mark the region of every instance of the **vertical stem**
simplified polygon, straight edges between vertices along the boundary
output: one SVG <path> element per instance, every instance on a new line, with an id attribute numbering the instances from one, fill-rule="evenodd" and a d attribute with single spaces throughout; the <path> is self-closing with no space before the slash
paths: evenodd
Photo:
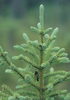
<path id="1" fill-rule="evenodd" d="M 40 34 L 41 40 L 40 49 L 41 47 L 40 54 L 40 65 L 43 63 L 43 51 L 42 47 L 43 41 L 43 37 L 44 25 L 44 7 L 41 3 L 40 8 L 40 17 L 39 15 L 40 21 Z M 40 70 L 39 69 L 40 73 L 40 100 L 43 100 L 43 80 L 44 82 L 43 75 L 43 70 L 40 66 Z"/>
<path id="2" fill-rule="evenodd" d="M 42 64 L 43 60 L 43 53 L 42 46 L 43 40 L 43 36 L 41 34 L 41 45 L 40 58 L 40 66 Z M 40 87 L 43 88 L 43 71 L 41 67 L 40 72 L 40 79 L 41 77 L 40 82 Z"/>
<path id="3" fill-rule="evenodd" d="M 43 93 L 42 88 L 43 90 L 43 80 L 44 82 L 43 75 L 43 70 L 44 69 L 40 68 L 40 100 L 43 100 Z M 43 62 L 43 52 L 42 48 L 43 40 L 43 36 L 41 34 L 41 45 L 40 58 L 40 66 Z"/>

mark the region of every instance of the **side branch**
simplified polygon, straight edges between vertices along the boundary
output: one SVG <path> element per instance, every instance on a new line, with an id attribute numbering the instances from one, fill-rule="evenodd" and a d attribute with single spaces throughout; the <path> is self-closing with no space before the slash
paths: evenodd
<path id="1" fill-rule="evenodd" d="M 26 56 L 25 58 L 22 54 L 17 57 L 19 60 L 23 60 L 28 63 L 34 67 L 38 69 L 40 69 L 39 66 L 38 66 L 30 61 Z"/>
<path id="2" fill-rule="evenodd" d="M 14 66 L 13 65 L 13 70 L 23 79 L 25 80 L 25 78 L 19 71 L 18 73 L 18 69 Z M 8 61 L 2 53 L 1 55 L 8 65 L 11 66 L 12 64 L 8 62 Z M 39 88 L 31 82 L 28 83 L 30 84 L 36 88 L 38 91 L 39 89 Z"/>
<path id="3" fill-rule="evenodd" d="M 39 67 L 31 62 L 27 61 L 24 59 L 23 60 L 28 63 L 34 67 L 38 69 L 41 69 Z"/>
<path id="4" fill-rule="evenodd" d="M 31 82 L 29 82 L 29 83 L 39 91 L 39 87 L 38 87 Z"/>
<path id="5" fill-rule="evenodd" d="M 62 81 L 58 80 L 56 83 L 55 81 L 53 85 L 55 86 L 59 83 L 63 83 L 61 82 L 64 81 L 69 77 L 70 77 L 70 72 L 66 74 L 69 74 L 63 78 L 62 77 Z"/>
<path id="6" fill-rule="evenodd" d="M 13 70 L 20 76 L 21 76 L 22 79 L 24 79 L 24 76 L 21 74 L 15 69 Z"/>
<path id="7" fill-rule="evenodd" d="M 34 67 L 38 69 L 40 69 L 40 67 L 34 63 L 29 60 L 31 59 L 29 59 L 21 54 L 22 55 L 16 56 L 14 56 L 13 59 L 16 60 L 23 60 Z"/>
<path id="8" fill-rule="evenodd" d="M 64 75 L 68 72 L 61 70 L 63 71 L 56 71 L 52 73 L 48 72 L 50 73 L 44 75 L 44 78 L 48 78 L 52 76 L 59 75 Z"/>
<path id="9" fill-rule="evenodd" d="M 59 98 L 59 95 L 62 95 L 67 93 L 67 90 L 59 90 L 54 92 L 53 92 L 49 94 L 49 95 L 45 97 L 44 100 L 45 100 L 45 98 L 54 97 L 58 96 Z"/>
<path id="10" fill-rule="evenodd" d="M 66 81 L 67 78 L 70 77 L 70 72 L 66 73 L 66 74 L 63 78 L 59 79 L 59 78 L 55 80 L 52 84 L 53 84 L 53 87 L 60 83 L 61 83 L 65 81 Z M 48 90 L 48 87 L 45 87 L 43 90 L 43 91 Z"/>
<path id="11" fill-rule="evenodd" d="M 9 66 L 11 66 L 10 62 L 8 62 L 8 61 L 3 54 L 1 54 L 2 58 L 6 61 Z"/>

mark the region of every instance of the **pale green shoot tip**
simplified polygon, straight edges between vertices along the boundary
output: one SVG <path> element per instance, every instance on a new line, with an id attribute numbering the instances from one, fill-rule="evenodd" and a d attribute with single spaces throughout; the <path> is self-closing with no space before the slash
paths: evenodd
<path id="1" fill-rule="evenodd" d="M 26 33 L 23 33 L 23 37 L 26 43 L 30 42 L 29 41 L 29 39 Z"/>
<path id="2" fill-rule="evenodd" d="M 44 7 L 42 3 L 40 6 L 41 7 L 39 8 L 44 10 Z"/>
<path id="3" fill-rule="evenodd" d="M 40 8 L 40 17 L 39 15 L 40 21 L 40 29 L 43 30 L 44 30 L 44 7 L 41 3 Z"/>
<path id="4" fill-rule="evenodd" d="M 56 36 L 56 34 L 57 34 L 59 30 L 57 26 L 53 31 L 51 36 Z"/>
<path id="5" fill-rule="evenodd" d="M 40 31 L 40 23 L 38 23 L 37 26 Z"/>

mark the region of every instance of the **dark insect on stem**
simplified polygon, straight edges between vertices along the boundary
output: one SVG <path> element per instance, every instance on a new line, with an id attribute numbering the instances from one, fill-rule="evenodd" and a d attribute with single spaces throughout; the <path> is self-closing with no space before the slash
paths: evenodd
<path id="1" fill-rule="evenodd" d="M 38 71 L 35 71 L 35 76 L 37 80 L 38 82 L 39 80 L 39 76 Z"/>

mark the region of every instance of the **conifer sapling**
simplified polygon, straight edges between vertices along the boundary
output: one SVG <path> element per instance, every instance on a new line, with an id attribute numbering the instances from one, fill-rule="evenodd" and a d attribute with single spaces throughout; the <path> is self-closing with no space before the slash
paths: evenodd
<path id="1" fill-rule="evenodd" d="M 54 71 L 54 68 L 50 66 L 52 65 L 62 63 L 69 63 L 70 61 L 67 57 L 67 53 L 65 53 L 65 48 L 55 47 L 53 46 L 55 42 L 56 36 L 56 35 L 58 32 L 58 28 L 55 28 L 53 31 L 52 28 L 44 29 L 44 7 L 41 3 L 39 10 L 39 21 L 41 21 L 37 24 L 37 28 L 32 26 L 31 25 L 31 30 L 38 34 L 39 34 L 40 38 L 38 42 L 38 40 L 32 41 L 29 39 L 26 33 L 23 33 L 23 37 L 26 43 L 24 43 L 19 46 L 20 45 L 16 45 L 13 47 L 17 50 L 22 51 L 29 54 L 30 56 L 25 56 L 22 54 L 21 54 L 17 56 L 12 57 L 13 60 L 19 60 L 24 61 L 28 64 L 27 65 L 24 69 L 24 65 L 22 69 L 20 65 L 20 68 L 16 67 L 10 60 L 8 56 L 8 53 L 3 51 L 2 47 L 0 45 L 0 64 L 1 66 L 7 63 L 8 69 L 5 70 L 6 73 L 9 73 L 17 76 L 19 80 L 17 81 L 22 82 L 24 83 L 21 85 L 16 86 L 17 91 L 12 91 L 7 85 L 3 85 L 2 87 L 2 91 L 0 91 L 0 100 L 55 100 L 55 97 L 57 97 L 61 99 L 62 100 L 70 100 L 70 93 L 67 94 L 67 90 L 54 90 L 54 87 L 64 82 L 65 81 L 70 81 L 70 72 L 67 72 L 63 70 L 59 71 Z M 33 59 L 28 58 L 31 56 L 33 57 Z M 46 85 L 45 81 L 48 80 L 48 82 Z M 51 35 L 48 34 L 51 32 Z M 49 72 L 46 71 L 49 69 Z M 38 49 L 38 54 L 37 52 Z M 34 69 L 34 73 L 33 71 Z M 31 89 L 28 89 L 29 88 Z"/>

